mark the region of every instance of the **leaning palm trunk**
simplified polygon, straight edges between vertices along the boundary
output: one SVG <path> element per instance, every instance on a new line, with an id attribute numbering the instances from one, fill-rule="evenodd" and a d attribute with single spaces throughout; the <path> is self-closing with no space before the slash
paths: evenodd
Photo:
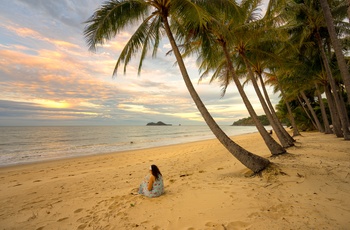
<path id="1" fill-rule="evenodd" d="M 286 152 L 286 150 L 273 139 L 269 134 L 261 123 L 250 102 L 244 91 L 244 90 L 240 82 L 233 69 L 233 65 L 228 51 L 225 42 L 222 42 L 221 45 L 223 49 L 229 71 L 241 96 L 246 107 L 258 130 L 260 134 L 264 140 L 272 155 L 277 155 L 282 154 Z"/>
<path id="2" fill-rule="evenodd" d="M 344 140 L 350 140 L 350 137 L 349 124 L 347 121 L 346 113 L 343 112 L 346 110 L 343 110 L 342 105 L 340 101 L 342 99 L 338 93 L 334 78 L 333 78 L 332 74 L 326 54 L 322 46 L 322 42 L 320 34 L 317 31 L 316 36 L 316 38 L 319 50 L 320 50 L 323 63 L 324 67 L 326 71 L 327 78 L 330 84 L 331 88 L 333 92 L 335 104 L 338 111 L 341 124 L 343 132 Z"/>
<path id="3" fill-rule="evenodd" d="M 342 112 L 342 113 L 346 115 L 344 117 L 346 122 L 347 123 L 349 128 L 350 128 L 349 120 L 349 116 L 347 116 L 347 111 L 345 102 L 341 91 L 343 90 L 338 86 L 340 85 L 336 85 L 337 91 L 338 93 L 339 91 L 339 95 L 341 99 L 340 101 Z"/>
<path id="4" fill-rule="evenodd" d="M 317 97 L 318 97 L 319 102 L 321 110 L 322 117 L 323 121 L 325 134 L 330 134 L 332 133 L 332 129 L 331 131 L 327 116 L 324 103 L 323 102 L 321 94 L 320 94 L 318 85 L 315 83 Z"/>
<path id="5" fill-rule="evenodd" d="M 350 21 L 350 0 L 348 0 L 348 6 L 349 4 L 347 12 L 349 21 Z"/>
<path id="6" fill-rule="evenodd" d="M 279 128 L 284 136 L 288 141 L 289 142 L 294 143 L 295 141 L 283 127 L 281 123 L 278 118 L 274 108 L 271 102 L 265 86 L 265 84 L 260 73 L 258 73 L 258 76 L 262 87 L 266 102 L 268 104 L 272 117 L 276 124 Z"/>
<path id="7" fill-rule="evenodd" d="M 301 91 L 300 93 L 308 108 L 312 116 L 318 130 L 323 133 L 324 131 L 324 130 L 316 114 L 309 101 L 304 92 L 305 91 Z"/>
<path id="8" fill-rule="evenodd" d="M 111 0 L 104 3 L 90 18 L 86 23 L 89 24 L 84 32 L 91 50 L 96 50 L 96 44 L 104 44 L 105 41 L 110 39 L 131 24 L 142 22 L 126 44 L 119 57 L 115 67 L 113 75 L 117 73 L 119 65 L 124 61 L 124 73 L 126 70 L 126 66 L 137 51 L 141 49 L 141 56 L 138 70 L 140 74 L 143 61 L 147 54 L 148 49 L 153 45 L 153 57 L 156 54 L 164 28 L 172 47 L 185 83 L 196 105 L 209 127 L 222 144 L 243 164 L 254 172 L 258 172 L 264 169 L 269 165 L 270 161 L 262 157 L 256 155 L 244 149 L 232 141 L 219 127 L 215 122 L 200 99 L 191 82 L 186 69 L 181 55 L 177 46 L 169 25 L 168 18 L 183 18 L 179 21 L 186 23 L 186 16 L 181 9 L 187 9 L 187 15 L 194 13 L 198 13 L 196 19 L 200 20 L 205 18 L 205 13 L 197 11 L 198 7 L 193 1 L 187 0 L 150 0 L 146 1 L 140 0 L 125 0 L 121 1 Z M 191 30 L 189 28 L 184 30 Z"/>
<path id="9" fill-rule="evenodd" d="M 297 96 L 299 102 L 301 107 L 302 107 L 305 113 L 309 119 L 316 130 L 318 130 L 318 128 L 312 117 L 310 115 L 307 109 L 306 109 L 304 104 L 301 100 L 299 96 Z"/>
<path id="10" fill-rule="evenodd" d="M 270 100 L 269 96 L 267 92 L 266 87 L 261 75 L 259 73 L 258 76 L 260 80 L 265 98 L 268 105 L 270 109 L 273 119 L 281 131 L 284 136 L 288 141 L 289 143 L 293 143 L 296 141 L 286 130 L 283 126 L 279 119 L 278 118 L 274 108 Z"/>
<path id="11" fill-rule="evenodd" d="M 287 101 L 284 91 L 278 81 L 277 79 L 277 84 L 282 96 L 282 98 L 284 101 L 288 111 L 290 121 L 292 125 L 293 129 L 293 137 L 295 136 L 299 136 L 300 134 L 300 133 L 296 124 L 291 108 L 288 101 Z"/>
<path id="12" fill-rule="evenodd" d="M 285 137 L 280 128 L 275 122 L 267 105 L 264 98 L 261 93 L 255 78 L 254 74 L 251 69 L 251 67 L 243 53 L 239 54 L 241 55 L 245 64 L 246 68 L 247 68 L 250 75 L 250 78 L 253 84 L 253 86 L 258 97 L 265 113 L 270 123 L 270 124 L 275 132 L 282 146 L 282 147 L 287 148 L 295 145 L 294 144 L 293 142 L 289 142 L 287 138 Z"/>
<path id="13" fill-rule="evenodd" d="M 333 19 L 331 13 L 327 0 L 318 0 L 320 1 L 323 12 L 327 26 L 328 31 L 332 45 L 333 48 L 335 52 L 336 57 L 340 72 L 344 82 L 345 87 L 348 93 L 347 95 L 348 97 L 348 103 L 350 103 L 350 76 L 348 68 L 348 66 L 346 63 L 343 52 L 342 51 L 341 45 L 337 37 L 336 31 L 334 25 Z"/>
<path id="14" fill-rule="evenodd" d="M 246 150 L 231 140 L 220 128 L 216 123 L 209 113 L 195 90 L 191 81 L 188 74 L 180 52 L 174 38 L 169 25 L 167 17 L 163 17 L 163 22 L 167 36 L 170 42 L 171 46 L 176 58 L 179 68 L 181 72 L 186 85 L 190 94 L 198 109 L 202 115 L 207 124 L 213 133 L 217 138 L 226 148 L 230 153 L 238 159 L 241 163 L 254 172 L 258 172 L 266 168 L 270 163 L 268 159 L 261 157 L 250 152 Z"/>
<path id="15" fill-rule="evenodd" d="M 285 104 L 287 108 L 289 116 L 290 121 L 291 121 L 293 132 L 293 137 L 301 135 L 300 134 L 300 133 L 295 121 L 292 111 L 288 102 L 285 99 Z"/>
<path id="16" fill-rule="evenodd" d="M 326 96 L 330 112 L 332 122 L 333 130 L 334 134 L 339 138 L 344 137 L 342 132 L 341 129 L 341 124 L 337 110 L 335 106 L 334 99 L 334 98 L 327 84 L 325 84 L 324 87 L 324 89 Z"/>

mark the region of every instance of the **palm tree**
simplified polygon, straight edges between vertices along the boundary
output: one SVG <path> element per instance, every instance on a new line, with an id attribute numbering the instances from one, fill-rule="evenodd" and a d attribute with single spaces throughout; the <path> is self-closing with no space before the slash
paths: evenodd
<path id="1" fill-rule="evenodd" d="M 279 86 L 283 101 L 284 101 L 288 111 L 289 117 L 289 119 L 291 122 L 293 130 L 293 136 L 299 136 L 300 134 L 299 130 L 296 124 L 293 113 L 292 114 L 292 110 L 289 104 L 288 100 L 287 100 L 285 95 L 283 89 L 282 90 L 280 86 Z"/>
<path id="2" fill-rule="evenodd" d="M 322 97 L 321 93 L 320 92 L 319 87 L 317 83 L 315 83 L 316 95 L 317 95 L 320 107 L 323 121 L 324 126 L 324 130 L 325 134 L 331 134 L 332 132 L 331 128 L 330 130 L 330 125 L 328 119 L 325 107 Z"/>
<path id="3" fill-rule="evenodd" d="M 336 108 L 333 95 L 332 94 L 332 93 L 328 84 L 324 84 L 324 88 L 325 94 L 327 99 L 331 117 L 333 129 L 334 134 L 335 134 L 337 138 L 343 137 L 343 133 L 341 129 L 341 123 L 339 118 L 338 111 Z"/>
<path id="4" fill-rule="evenodd" d="M 284 91 L 283 91 L 281 86 L 278 81 L 278 79 L 273 68 L 270 69 L 269 72 L 265 72 L 259 67 L 254 67 L 259 79 L 260 79 L 261 85 L 263 85 L 263 91 L 266 98 L 268 98 L 266 87 L 268 85 L 274 88 L 273 89 L 274 94 L 280 93 L 280 97 L 281 97 L 279 104 L 276 105 L 276 110 L 280 112 L 281 113 L 280 109 L 285 111 L 285 108 L 287 109 L 286 116 L 293 128 L 293 137 L 296 136 L 300 135 L 300 134 L 296 126 L 295 120 L 290 106 L 286 98 Z M 270 101 L 271 100 L 267 100 L 270 110 L 274 112 L 272 113 L 275 118 L 273 118 L 279 120 L 278 115 L 272 105 Z M 280 103 L 283 102 L 285 106 L 285 107 L 284 108 L 282 104 Z M 263 78 L 263 77 L 263 73 L 265 77 L 265 82 Z M 291 137 L 293 142 L 295 142 L 295 140 Z"/>
<path id="5" fill-rule="evenodd" d="M 268 74 L 262 70 L 259 66 L 255 67 L 254 67 L 256 75 L 257 75 L 260 81 L 260 84 L 263 90 L 264 96 L 267 103 L 269 107 L 272 117 L 276 124 L 278 126 L 282 133 L 289 142 L 291 143 L 295 142 L 295 141 L 283 127 L 281 123 L 278 118 L 274 108 L 272 104 L 267 91 L 265 81 L 264 83 L 263 76 L 261 75 L 266 74 L 264 75 Z"/>
<path id="6" fill-rule="evenodd" d="M 338 66 L 339 64 L 339 69 L 344 82 L 344 84 L 348 93 L 347 95 L 348 97 L 348 103 L 350 103 L 350 77 L 348 67 L 345 60 L 344 55 L 342 51 L 341 45 L 337 37 L 337 35 L 333 20 L 333 19 L 330 8 L 328 4 L 327 0 L 318 0 L 320 1 L 323 12 L 327 26 L 328 31 L 331 41 L 334 50 L 336 55 Z"/>
<path id="7" fill-rule="evenodd" d="M 216 17 L 207 27 L 202 30 L 198 30 L 194 32 L 188 37 L 187 46 L 185 45 L 188 53 L 195 52 L 199 52 L 202 61 L 201 65 L 201 69 L 205 69 L 204 74 L 205 75 L 212 70 L 216 71 L 211 79 L 221 78 L 225 92 L 228 85 L 233 81 L 237 88 L 248 111 L 265 143 L 269 149 L 272 155 L 284 154 L 286 150 L 274 140 L 261 123 L 248 98 L 239 79 L 233 64 L 232 58 L 238 49 L 240 44 L 242 44 L 242 40 L 238 39 L 245 33 L 250 32 L 241 29 L 245 27 L 243 22 L 247 22 L 247 18 L 251 17 L 253 13 L 249 11 L 255 8 L 254 7 L 246 9 L 242 7 L 237 11 L 238 7 L 231 9 L 231 12 L 226 8 L 226 14 L 222 12 L 219 14 L 216 12 L 214 7 L 206 3 L 204 7 Z M 222 56 L 224 57 L 219 66 L 218 63 Z M 256 2 L 256 1 L 245 1 L 247 5 L 252 2 Z M 235 50 L 232 52 L 229 50 Z"/>
<path id="8" fill-rule="evenodd" d="M 260 15 L 256 13 L 259 9 L 258 7 L 262 1 L 256 0 L 248 0 L 241 3 L 245 18 L 241 21 L 235 20 L 235 27 L 231 26 L 230 30 L 235 34 L 234 39 L 234 50 L 236 51 L 237 55 L 236 59 L 238 59 L 242 62 L 241 66 L 245 69 L 243 71 L 248 81 L 252 82 L 254 88 L 262 106 L 262 107 L 282 146 L 286 148 L 294 145 L 294 140 L 283 127 L 276 115 L 273 107 L 269 99 L 262 77 L 265 68 L 268 68 L 267 62 L 278 62 L 279 57 L 274 53 L 282 46 L 278 44 L 285 44 L 284 36 L 276 36 L 278 31 L 276 31 L 271 19 L 266 17 L 262 19 L 259 19 Z M 264 97 L 258 85 L 257 79 L 259 79 L 261 84 L 260 85 L 264 93 Z"/>
<path id="9" fill-rule="evenodd" d="M 317 1 L 306 0 L 300 1 L 295 0 L 288 2 L 284 16 L 287 21 L 283 27 L 287 28 L 290 34 L 290 39 L 299 53 L 298 55 L 303 59 L 308 59 L 310 55 L 309 54 L 316 51 L 317 49 L 320 54 L 327 76 L 328 81 L 331 86 L 334 98 L 335 108 L 336 108 L 340 118 L 343 131 L 344 140 L 350 140 L 350 134 L 348 126 L 347 115 L 342 104 L 342 100 L 343 100 L 339 94 L 335 80 L 332 74 L 331 66 L 330 66 L 328 58 L 325 52 L 324 44 L 328 37 L 327 37 L 325 21 Z"/>
<path id="10" fill-rule="evenodd" d="M 342 127 L 343 132 L 344 140 L 350 140 L 350 137 L 349 122 L 347 118 L 346 111 L 344 107 L 344 104 L 342 103 L 343 99 L 339 93 L 337 92 L 340 92 L 336 89 L 338 88 L 332 75 L 328 59 L 323 48 L 322 43 L 321 37 L 318 31 L 316 33 L 316 38 L 318 46 L 321 52 L 322 61 L 323 61 L 326 72 L 327 77 L 333 92 L 334 99 L 336 107 L 338 111 Z"/>
<path id="11" fill-rule="evenodd" d="M 244 38 L 243 36 L 241 39 L 249 42 L 245 43 L 245 45 L 240 45 L 239 52 L 238 51 L 239 57 L 243 60 L 244 66 L 248 71 L 247 75 L 247 79 L 252 83 L 256 93 L 259 99 L 263 109 L 272 127 L 281 143 L 284 148 L 288 148 L 289 147 L 294 146 L 293 139 L 289 135 L 284 129 L 278 119 L 273 118 L 273 109 L 272 105 L 269 105 L 268 101 L 269 99 L 260 74 L 262 70 L 257 67 L 260 65 L 255 63 L 260 59 L 256 57 L 259 56 L 259 52 L 266 54 L 270 51 L 262 50 L 261 49 L 262 44 L 266 46 L 270 42 L 266 42 L 260 43 L 255 41 L 259 39 L 251 39 L 248 37 Z M 258 83 L 254 73 L 257 74 L 264 92 L 264 97 L 262 94 L 258 85 Z M 261 33 L 254 33 L 254 31 L 250 31 L 249 36 L 254 37 L 262 37 Z M 240 44 L 244 44 L 242 41 Z M 253 43 L 254 44 L 249 44 L 249 43 Z M 253 42 L 250 40 L 254 40 Z M 255 36 L 260 35 L 261 36 Z"/>
<path id="12" fill-rule="evenodd" d="M 216 123 L 206 108 L 193 86 L 175 38 L 180 39 L 182 35 L 188 33 L 194 28 L 198 28 L 202 29 L 208 25 L 212 19 L 209 14 L 194 1 L 188 0 L 150 0 L 146 1 L 142 0 L 110 0 L 102 5 L 86 22 L 87 26 L 84 31 L 90 50 L 95 50 L 97 44 L 102 44 L 111 38 L 131 24 L 140 23 L 136 31 L 132 36 L 124 48 L 117 61 L 113 74 L 116 74 L 120 64 L 124 61 L 124 72 L 126 71 L 126 67 L 133 55 L 141 49 L 141 58 L 139 66 L 139 71 L 141 70 L 142 62 L 145 57 L 150 46 L 153 45 L 153 56 L 156 54 L 160 39 L 164 32 L 169 40 L 182 76 L 189 92 L 198 109 L 209 127 L 217 138 L 226 148 L 235 157 L 243 164 L 254 172 L 258 172 L 266 168 L 271 163 L 267 159 L 249 152 L 231 140 L 220 128 Z M 217 0 L 216 2 L 221 4 L 214 4 L 215 7 L 230 3 L 230 1 Z M 174 35 L 173 31 L 177 32 Z"/>
<path id="13" fill-rule="evenodd" d="M 309 110 L 309 112 L 310 112 L 313 119 L 313 121 L 315 124 L 317 128 L 320 132 L 324 132 L 324 130 L 315 112 L 313 107 L 312 107 L 308 98 L 303 90 L 302 91 L 301 89 L 300 94 L 302 97 L 306 105 Z"/>

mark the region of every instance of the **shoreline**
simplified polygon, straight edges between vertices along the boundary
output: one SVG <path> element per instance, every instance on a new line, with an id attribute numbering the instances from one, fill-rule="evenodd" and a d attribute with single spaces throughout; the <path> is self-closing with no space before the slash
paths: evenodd
<path id="1" fill-rule="evenodd" d="M 133 151 L 140 151 L 149 149 L 158 148 L 169 146 L 173 146 L 185 144 L 189 144 L 199 142 L 205 141 L 216 140 L 215 138 L 208 138 L 210 139 L 205 139 L 186 142 L 172 144 L 168 144 L 156 146 L 140 148 L 127 150 L 123 150 L 110 152 L 97 153 L 91 154 L 72 156 L 60 157 L 48 159 L 38 160 L 40 161 L 23 162 L 4 165 L 0 165 L 0 170 L 3 168 L 7 168 L 21 166 L 35 164 L 46 163 L 58 161 L 74 159 L 79 158 L 92 157 L 96 156 L 111 155 L 122 153 L 125 153 Z M 238 134 L 229 137 L 232 139 L 238 136 L 244 136 L 246 135 L 258 133 L 258 131 L 242 134 Z"/>
<path id="2" fill-rule="evenodd" d="M 163 137 L 152 129 L 142 130 L 146 127 L 127 126 L 124 135 L 120 132 L 125 129 L 119 126 L 106 128 L 98 126 L 98 135 L 94 136 L 90 130 L 85 127 L 81 129 L 75 130 L 76 127 L 57 127 L 54 131 L 57 135 L 47 138 L 51 128 L 35 127 L 29 127 L 34 129 L 30 130 L 25 129 L 17 130 L 13 127 L 9 130 L 2 130 L 4 135 L 9 131 L 9 137 L 3 136 L 4 140 L 4 144 L 2 147 L 2 154 L 0 157 L 0 167 L 12 166 L 67 158 L 71 158 L 128 151 L 170 145 L 185 143 L 203 140 L 215 139 L 215 137 L 209 129 L 205 126 L 198 126 L 201 128 L 189 128 L 185 126 L 179 130 L 175 129 L 165 130 L 166 135 Z M 248 128 L 230 129 L 226 130 L 230 136 L 234 136 L 258 131 L 253 127 Z M 29 139 L 28 142 L 14 139 L 17 132 L 21 133 L 19 137 L 24 140 Z M 145 133 L 134 136 L 137 130 Z M 107 134 L 113 131 L 113 137 Z M 85 142 L 92 137 L 93 141 Z M 79 135 L 75 139 L 73 135 Z M 188 134 L 184 133 L 188 130 Z"/>
<path id="3" fill-rule="evenodd" d="M 198 142 L 204 142 L 208 141 L 215 140 L 217 139 L 207 139 L 203 140 L 193 141 L 175 144 L 171 144 L 159 146 L 145 148 L 126 150 L 116 151 L 112 152 L 100 153 L 86 155 L 72 156 L 45 160 L 39 161 L 27 162 L 14 164 L 6 165 L 0 165 L 0 171 L 3 169 L 14 168 L 23 166 L 23 167 L 27 166 L 29 167 L 32 165 L 37 165 L 49 163 L 62 162 L 87 158 L 97 158 L 106 156 L 107 157 L 109 155 L 113 156 L 119 154 L 126 154 L 129 152 L 146 151 L 152 149 L 158 149 L 158 148 L 174 146 L 189 144 L 194 144 Z M 243 136 L 248 134 L 240 134 L 237 136 L 243 135 Z"/>
<path id="4" fill-rule="evenodd" d="M 261 229 L 316 229 L 321 226 L 326 229 L 346 229 L 350 224 L 350 199 L 348 195 L 350 188 L 350 155 L 348 151 L 350 143 L 329 135 L 318 133 L 304 133 L 296 139 L 296 146 L 288 149 L 288 154 L 271 158 L 268 150 L 258 133 L 251 133 L 232 137 L 235 142 L 253 153 L 269 158 L 284 173 L 268 172 L 261 176 L 247 177 L 250 171 L 239 162 L 215 139 L 144 149 L 50 161 L 0 168 L 0 225 L 5 229 L 97 229 Z M 149 198 L 139 195 L 134 195 L 142 179 L 148 171 L 149 165 L 154 163 L 158 165 L 163 175 L 166 193 L 158 198 Z"/>

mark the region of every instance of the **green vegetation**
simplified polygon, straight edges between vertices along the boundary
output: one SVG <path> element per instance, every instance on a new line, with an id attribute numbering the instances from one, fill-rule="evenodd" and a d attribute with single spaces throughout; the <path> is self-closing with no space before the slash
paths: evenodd
<path id="1" fill-rule="evenodd" d="M 171 126 L 171 124 L 167 124 L 161 121 L 156 122 L 158 123 L 152 122 L 145 124 L 148 126 Z"/>
<path id="2" fill-rule="evenodd" d="M 243 118 L 238 120 L 238 121 L 233 122 L 232 126 L 255 126 L 255 123 L 251 117 L 246 117 L 248 118 Z M 263 125 L 265 126 L 270 125 L 270 124 L 266 116 L 267 115 L 262 115 L 258 116 L 258 118 L 262 124 Z"/>
<path id="3" fill-rule="evenodd" d="M 255 125 L 272 155 L 278 155 L 286 152 L 285 148 L 293 146 L 294 139 L 284 129 L 281 121 L 288 119 L 293 129 L 293 136 L 299 135 L 298 129 L 307 130 L 314 129 L 326 133 L 334 132 L 337 137 L 342 137 L 346 140 L 350 140 L 349 117 L 346 107 L 350 102 L 350 87 L 349 64 L 349 43 L 350 27 L 347 14 L 348 4 L 343 0 L 322 0 L 318 1 L 306 0 L 283 0 L 269 1 L 265 16 L 260 14 L 259 6 L 263 1 L 257 0 L 234 1 L 230 0 L 152 0 L 146 1 L 131 0 L 109 1 L 102 4 L 86 23 L 87 25 L 84 32 L 90 50 L 94 51 L 100 45 L 133 26 L 136 30 L 121 52 L 114 69 L 114 76 L 122 64 L 124 73 L 132 58 L 140 57 L 138 70 L 140 74 L 145 57 L 155 57 L 164 36 L 171 47 L 171 52 L 175 57 L 183 79 L 194 103 L 208 126 L 227 150 L 243 164 L 254 172 L 258 172 L 264 169 L 270 164 L 269 160 L 247 151 L 227 137 L 217 124 L 207 109 L 194 87 L 183 58 L 195 56 L 202 78 L 211 77 L 210 82 L 217 81 L 222 85 L 222 97 L 230 85 L 234 85 L 253 119 L 247 118 L 237 121 L 233 125 Z M 244 88 L 245 84 L 252 84 L 265 114 L 258 117 Z M 274 90 L 281 98 L 276 111 L 271 102 L 266 86 L 272 86 Z M 271 124 L 279 142 L 270 136 L 263 126 Z M 331 122 L 333 129 L 329 129 Z"/>

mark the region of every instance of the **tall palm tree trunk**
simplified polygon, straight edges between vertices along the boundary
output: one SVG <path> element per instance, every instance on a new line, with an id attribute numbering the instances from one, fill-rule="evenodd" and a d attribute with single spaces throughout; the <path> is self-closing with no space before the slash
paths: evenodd
<path id="1" fill-rule="evenodd" d="M 329 85 L 324 85 L 324 88 L 328 104 L 332 121 L 333 131 L 337 138 L 344 137 L 342 132 L 341 129 L 341 123 L 339 117 L 338 112 L 335 105 L 334 98 L 328 86 Z"/>
<path id="2" fill-rule="evenodd" d="M 256 80 L 253 72 L 252 71 L 251 67 L 243 53 L 240 54 L 242 57 L 245 65 L 248 70 L 250 77 L 251 82 L 252 80 L 253 86 L 262 106 L 265 113 L 270 123 L 270 124 L 275 132 L 282 146 L 282 147 L 287 148 L 295 145 L 294 144 L 293 142 L 289 143 L 288 139 L 285 137 L 281 130 L 277 125 L 273 119 L 273 118 L 264 98 L 262 95 Z"/>
<path id="3" fill-rule="evenodd" d="M 343 79 L 345 87 L 348 93 L 348 103 L 350 103 L 350 76 L 348 68 L 348 66 L 346 63 L 339 40 L 338 40 L 333 20 L 329 6 L 327 0 L 318 0 L 320 1 L 323 12 L 327 26 L 328 31 L 331 41 L 334 50 L 336 55 L 337 61 L 341 75 Z"/>
<path id="4" fill-rule="evenodd" d="M 304 103 L 302 102 L 299 96 L 297 97 L 300 104 L 307 116 L 313 125 L 315 129 L 320 131 L 317 126 L 313 119 L 310 115 L 306 108 L 305 107 Z"/>
<path id="5" fill-rule="evenodd" d="M 347 114 L 346 103 L 345 105 L 344 99 L 342 95 L 343 94 L 342 90 L 344 90 L 340 88 L 338 84 L 337 86 L 336 84 L 337 92 L 339 92 L 339 97 L 341 98 L 340 102 L 341 106 L 342 111 L 343 109 L 342 113 L 345 114 L 346 123 L 347 123 L 349 128 L 350 128 L 349 120 L 349 116 L 346 116 Z"/>
<path id="6" fill-rule="evenodd" d="M 278 81 L 277 80 L 278 87 L 281 93 L 282 97 L 282 98 L 284 101 L 288 111 L 290 121 L 292 125 L 293 129 L 293 137 L 295 136 L 299 136 L 300 134 L 300 133 L 294 118 L 293 113 L 288 101 L 287 101 L 284 91 L 280 85 Z"/>
<path id="7" fill-rule="evenodd" d="M 324 130 L 316 114 L 309 101 L 304 92 L 305 91 L 301 91 L 300 93 L 308 108 L 312 116 L 314 121 L 316 124 L 317 129 L 321 132 L 324 133 Z"/>
<path id="8" fill-rule="evenodd" d="M 349 124 L 347 121 L 346 115 L 341 107 L 342 107 L 342 105 L 340 101 L 342 99 L 339 94 L 333 77 L 331 71 L 327 57 L 325 52 L 322 46 L 322 42 L 320 34 L 317 31 L 316 36 L 316 38 L 318 46 L 320 50 L 323 63 L 324 67 L 326 71 L 327 78 L 330 84 L 331 88 L 333 92 L 335 104 L 338 111 L 343 131 L 344 140 L 350 140 L 350 137 Z"/>
<path id="9" fill-rule="evenodd" d="M 295 121 L 290 105 L 289 105 L 288 101 L 285 100 L 285 105 L 286 105 L 289 116 L 290 121 L 291 121 L 293 132 L 293 137 L 301 135 Z"/>
<path id="10" fill-rule="evenodd" d="M 242 98 L 245 105 L 259 132 L 265 142 L 265 143 L 269 149 L 272 155 L 277 155 L 282 154 L 286 152 L 286 150 L 274 140 L 261 123 L 250 102 L 239 80 L 234 71 L 232 62 L 225 42 L 221 42 L 221 45 L 223 49 L 229 71 Z"/>
<path id="11" fill-rule="evenodd" d="M 348 0 L 348 7 L 347 11 L 349 22 L 350 20 L 350 0 Z"/>
<path id="12" fill-rule="evenodd" d="M 288 143 L 294 143 L 295 141 L 289 134 L 282 125 L 278 118 L 274 108 L 270 100 L 270 98 L 267 92 L 265 84 L 262 77 L 260 73 L 258 73 L 258 76 L 262 87 L 266 102 L 268 105 L 269 106 L 272 117 L 276 124 L 279 128 L 284 136 L 288 141 Z"/>
<path id="13" fill-rule="evenodd" d="M 180 52 L 174 38 L 169 25 L 168 18 L 165 16 L 163 16 L 163 22 L 167 36 L 169 40 L 177 61 L 185 83 L 192 98 L 207 124 L 213 133 L 217 138 L 233 156 L 235 156 L 241 163 L 254 172 L 258 172 L 266 168 L 270 164 L 269 160 L 260 156 L 254 154 L 246 150 L 231 140 L 221 129 L 217 124 L 208 111 L 201 100 L 199 96 L 194 88 L 190 78 L 188 74 Z"/>
<path id="14" fill-rule="evenodd" d="M 327 116 L 326 109 L 325 111 L 325 106 L 323 102 L 322 97 L 320 93 L 318 85 L 315 83 L 316 92 L 319 102 L 321 110 L 322 117 L 323 121 L 325 134 L 329 134 L 333 133 L 331 129 L 330 128 L 329 122 Z"/>

